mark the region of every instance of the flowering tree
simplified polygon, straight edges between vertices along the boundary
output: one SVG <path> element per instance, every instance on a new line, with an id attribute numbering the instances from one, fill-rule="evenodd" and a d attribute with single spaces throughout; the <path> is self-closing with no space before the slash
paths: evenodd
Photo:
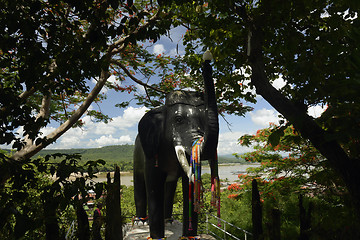
<path id="1" fill-rule="evenodd" d="M 269 128 L 259 130 L 253 135 L 245 135 L 240 138 L 240 144 L 253 147 L 254 151 L 239 156 L 252 163 L 259 164 L 248 169 L 247 174 L 239 174 L 239 181 L 227 187 L 228 201 L 240 206 L 250 204 L 249 196 L 252 189 L 252 182 L 254 178 L 258 182 L 260 197 L 264 211 L 264 226 L 268 228 L 269 235 L 273 228 L 273 209 L 281 214 L 281 235 L 287 239 L 292 239 L 299 236 L 299 228 L 297 227 L 300 221 L 300 233 L 327 239 L 337 236 L 348 238 L 358 238 L 358 222 L 350 200 L 350 195 L 343 181 L 331 167 L 328 160 L 321 155 L 312 145 L 309 140 L 302 138 L 293 126 L 281 127 L 271 124 Z M 269 139 L 276 142 L 276 145 L 271 143 Z"/>
<path id="2" fill-rule="evenodd" d="M 284 127 L 279 130 L 278 126 L 271 124 L 269 128 L 258 130 L 255 135 L 245 135 L 240 138 L 240 144 L 244 146 L 253 146 L 254 151 L 240 155 L 240 157 L 252 163 L 260 163 L 260 166 L 249 168 L 248 173 L 239 175 L 240 183 L 234 183 L 227 188 L 233 193 L 228 198 L 236 198 L 242 190 L 250 188 L 252 179 L 257 179 L 261 187 L 262 195 L 263 199 L 270 198 L 274 198 L 277 193 L 285 196 L 295 192 L 320 197 L 321 195 L 325 199 L 331 195 L 335 195 L 339 196 L 348 195 L 343 183 L 330 167 L 328 162 L 309 141 L 303 138 L 292 126 Z M 281 136 L 277 142 L 277 145 L 272 145 L 269 140 L 275 131 L 282 131 Z"/>

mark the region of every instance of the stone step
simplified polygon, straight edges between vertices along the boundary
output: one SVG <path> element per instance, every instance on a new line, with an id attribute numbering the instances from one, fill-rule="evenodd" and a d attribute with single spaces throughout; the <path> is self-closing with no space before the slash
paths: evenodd
<path id="1" fill-rule="evenodd" d="M 125 236 L 124 240 L 145 240 L 150 236 L 148 224 L 144 223 L 146 224 L 141 223 L 132 225 L 130 222 L 126 227 L 128 229 Z M 182 235 L 182 223 L 176 220 L 172 223 L 166 223 L 165 228 L 165 232 L 166 240 L 179 240 Z M 216 240 L 216 238 L 206 234 L 200 234 L 201 239 L 208 240 Z"/>

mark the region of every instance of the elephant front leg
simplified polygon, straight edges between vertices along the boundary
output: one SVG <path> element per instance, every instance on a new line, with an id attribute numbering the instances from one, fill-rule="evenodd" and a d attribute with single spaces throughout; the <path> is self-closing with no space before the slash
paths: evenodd
<path id="1" fill-rule="evenodd" d="M 194 211 L 194 205 L 193 198 L 192 196 L 190 201 L 189 196 L 189 180 L 187 176 L 183 175 L 182 179 L 183 197 L 183 236 L 187 237 L 192 236 L 197 236 L 198 220 L 198 215 L 199 214 Z"/>
<path id="2" fill-rule="evenodd" d="M 172 181 L 167 181 L 165 184 L 165 204 L 165 220 L 173 221 L 172 214 L 173 216 L 173 210 L 174 196 L 176 191 L 177 183 L 177 179 Z"/>
<path id="3" fill-rule="evenodd" d="M 146 175 L 145 173 L 146 180 L 147 196 L 149 217 L 150 237 L 154 239 L 165 238 L 164 208 L 164 192 L 166 176 L 159 168 L 155 166 L 155 164 L 150 163 L 146 165 Z"/>

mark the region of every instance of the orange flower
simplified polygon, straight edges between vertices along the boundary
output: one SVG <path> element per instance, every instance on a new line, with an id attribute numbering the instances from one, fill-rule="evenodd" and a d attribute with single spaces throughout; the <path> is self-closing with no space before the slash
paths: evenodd
<path id="1" fill-rule="evenodd" d="M 227 198 L 231 199 L 235 199 L 240 195 L 236 194 L 231 194 L 227 196 L 229 197 Z"/>

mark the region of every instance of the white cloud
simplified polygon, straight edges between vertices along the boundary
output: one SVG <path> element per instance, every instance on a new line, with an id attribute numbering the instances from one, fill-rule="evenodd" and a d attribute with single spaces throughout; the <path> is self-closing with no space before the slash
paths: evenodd
<path id="1" fill-rule="evenodd" d="M 48 127 L 41 129 L 42 136 L 41 134 L 42 138 L 44 136 L 46 136 L 52 132 L 56 130 L 56 128 L 54 127 Z"/>
<path id="2" fill-rule="evenodd" d="M 273 81 L 272 85 L 278 90 L 282 88 L 286 85 L 286 81 L 280 76 L 280 77 Z"/>
<path id="3" fill-rule="evenodd" d="M 183 37 L 187 30 L 186 28 L 182 26 L 177 26 L 179 27 L 172 28 L 170 31 L 170 35 L 173 42 L 182 43 L 182 41 Z"/>
<path id="4" fill-rule="evenodd" d="M 178 55 L 183 56 L 185 54 L 185 50 L 183 49 L 178 49 L 180 48 L 176 49 L 178 48 L 174 48 L 170 50 L 169 54 L 170 56 L 174 56 Z"/>
<path id="5" fill-rule="evenodd" d="M 112 84 L 112 85 L 116 83 L 116 84 L 121 85 L 121 83 L 115 75 L 111 75 L 107 80 L 108 83 Z M 103 94 L 107 93 L 109 89 L 105 86 L 104 86 L 101 91 L 102 94 L 103 92 Z M 95 78 L 92 78 L 91 81 L 94 85 L 95 84 L 98 82 L 98 77 Z"/>
<path id="6" fill-rule="evenodd" d="M 61 137 L 60 140 L 59 144 L 56 145 L 55 148 L 60 149 L 77 148 L 85 148 L 86 146 L 84 145 L 81 147 L 81 139 L 77 136 L 73 135 L 69 136 L 70 135 L 65 135 Z"/>
<path id="7" fill-rule="evenodd" d="M 90 116 L 83 116 L 82 121 L 86 124 L 81 128 L 71 128 L 53 144 L 47 147 L 53 149 L 80 148 L 95 147 L 100 147 L 108 145 L 129 144 L 133 144 L 137 132 L 136 127 L 139 121 L 148 109 L 145 107 L 136 108 L 132 107 L 127 107 L 122 115 L 112 118 L 112 121 L 106 124 L 102 122 L 92 122 Z M 57 128 L 53 126 L 42 129 L 43 137 L 54 131 Z"/>
<path id="8" fill-rule="evenodd" d="M 316 118 L 320 117 L 323 112 L 327 109 L 327 106 L 317 105 L 316 106 L 312 106 L 308 108 L 307 113 L 311 116 L 315 118 Z"/>
<path id="9" fill-rule="evenodd" d="M 131 107 L 127 107 L 129 108 L 125 109 L 123 115 L 117 116 L 112 118 L 112 119 L 113 120 L 106 124 L 102 122 L 92 122 L 90 117 L 86 116 L 82 119 L 85 123 L 85 127 L 86 131 L 90 132 L 97 135 L 104 135 L 113 134 L 117 131 L 122 130 L 126 130 L 137 125 L 141 118 L 145 113 L 148 109 L 149 108 L 144 107 L 137 108 Z"/>
<path id="10" fill-rule="evenodd" d="M 136 84 L 135 86 L 137 90 L 140 94 L 146 94 L 144 86 L 140 85 L 141 84 Z"/>
<path id="11" fill-rule="evenodd" d="M 107 82 L 111 83 L 112 84 L 117 82 L 118 81 L 115 75 L 111 75 L 107 80 Z"/>
<path id="12" fill-rule="evenodd" d="M 109 123 L 109 125 L 114 126 L 120 129 L 125 129 L 136 125 L 148 109 L 149 108 L 143 107 L 137 108 L 129 107 L 128 108 L 124 110 L 124 112 L 123 116 L 120 116 L 113 118 L 113 121 Z"/>
<path id="13" fill-rule="evenodd" d="M 265 127 L 269 126 L 269 123 L 273 123 L 278 124 L 279 121 L 278 114 L 276 111 L 263 108 L 254 112 L 250 112 L 249 114 L 251 118 L 251 120 L 256 124 Z"/>
<path id="14" fill-rule="evenodd" d="M 245 133 L 239 132 L 227 132 L 223 133 L 220 133 L 219 138 L 218 149 L 218 153 L 221 155 L 237 153 L 244 153 L 252 150 L 251 148 L 245 147 L 242 146 L 238 144 L 238 139 Z"/>
<path id="15" fill-rule="evenodd" d="M 108 123 L 108 124 L 101 122 L 95 124 L 93 124 L 95 125 L 91 128 L 94 129 L 94 133 L 98 135 L 107 134 L 111 134 L 117 131 L 116 127 L 112 124 L 111 123 L 113 122 Z"/>
<path id="16" fill-rule="evenodd" d="M 111 75 L 107 80 L 107 83 L 111 83 L 109 84 L 114 85 L 116 84 L 120 86 L 121 84 L 121 83 L 115 75 Z M 103 94 L 107 93 L 109 89 L 105 86 L 104 86 L 101 91 Z"/>
<path id="17" fill-rule="evenodd" d="M 158 44 L 154 45 L 153 49 L 153 53 L 159 55 L 157 54 L 161 54 L 165 53 L 165 49 L 163 44 Z"/>
<path id="18" fill-rule="evenodd" d="M 89 145 L 93 145 L 97 147 L 101 147 L 109 145 L 117 145 L 126 144 L 131 144 L 134 142 L 129 135 L 119 136 L 121 137 L 117 138 L 113 137 L 110 133 L 110 135 L 104 135 L 99 138 L 92 140 L 94 139 L 91 139 Z"/>
<path id="19" fill-rule="evenodd" d="M 71 128 L 66 132 L 57 140 L 55 144 L 50 145 L 49 148 L 61 149 L 76 148 L 86 148 L 87 146 L 87 142 L 88 132 L 82 129 L 78 128 Z"/>

